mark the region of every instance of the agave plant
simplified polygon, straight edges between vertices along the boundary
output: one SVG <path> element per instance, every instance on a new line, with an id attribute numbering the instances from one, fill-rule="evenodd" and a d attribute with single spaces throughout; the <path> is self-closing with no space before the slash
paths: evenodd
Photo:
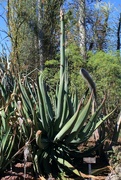
<path id="1" fill-rule="evenodd" d="M 2 80 L 0 83 L 0 171 L 2 171 L 6 169 L 11 162 L 11 165 L 13 161 L 17 155 L 24 151 L 24 145 L 23 147 L 19 146 L 21 143 L 21 139 L 22 133 L 21 128 L 22 130 L 22 121 L 20 111 L 20 107 L 18 99 L 19 99 L 19 94 L 17 86 L 17 80 L 10 74 L 11 76 L 8 75 L 6 80 L 6 76 L 5 72 L 3 77 L 2 75 Z M 25 144 L 25 139 L 24 142 Z"/>
<path id="2" fill-rule="evenodd" d="M 15 132 L 14 134 L 11 130 L 11 127 L 9 127 L 6 129 L 4 129 L 4 125 L 2 125 L 5 123 L 1 123 L 3 124 L 0 126 L 0 171 L 5 170 L 8 164 L 10 164 L 11 161 L 9 161 L 12 156 L 12 152 L 15 139 Z M 2 120 L 3 122 L 5 117 L 6 119 L 4 112 L 1 112 L 2 116 Z"/>
<path id="3" fill-rule="evenodd" d="M 1 142 L 0 146 L 1 148 L 0 153 L 1 163 L 1 167 L 5 167 L 4 164 L 3 153 L 6 160 L 11 160 L 21 151 L 17 150 L 20 148 L 24 151 L 24 145 L 30 144 L 34 167 L 35 172 L 36 172 L 40 175 L 44 175 L 48 177 L 50 175 L 57 177 L 62 171 L 68 174 L 72 173 L 78 176 L 82 175 L 78 168 L 75 167 L 75 160 L 81 161 L 83 157 L 91 154 L 94 148 L 82 152 L 77 148 L 81 143 L 86 142 L 95 130 L 108 118 L 111 113 L 104 117 L 100 119 L 100 111 L 105 100 L 105 98 L 99 106 L 97 106 L 93 114 L 91 112 L 92 102 L 94 102 L 95 93 L 95 89 L 93 81 L 89 75 L 86 70 L 82 69 L 81 71 L 88 82 L 91 88 L 90 92 L 87 90 L 78 102 L 77 93 L 71 96 L 68 89 L 68 83 L 67 60 L 65 60 L 64 33 L 64 17 L 61 11 L 61 48 L 60 71 L 60 80 L 59 84 L 56 89 L 55 94 L 52 99 L 50 98 L 45 81 L 44 80 L 41 71 L 38 75 L 37 82 L 32 81 L 30 82 L 26 77 L 23 82 L 20 76 L 17 85 L 14 81 L 14 87 L 11 95 L 8 96 L 2 84 L 1 85 L 1 93 L 2 101 L 7 103 L 1 106 L 0 123 L 1 131 L 0 138 Z M 14 142 L 19 140 L 17 146 L 15 154 L 11 156 L 12 149 Z M 16 139 L 12 127 L 14 124 L 17 125 L 16 132 Z M 27 157 L 29 152 L 27 149 L 27 154 L 25 159 L 27 160 Z M 8 142 L 9 144 L 8 149 L 7 146 Z"/>
<path id="4" fill-rule="evenodd" d="M 95 130 L 108 118 L 110 114 L 102 118 L 99 118 L 101 108 L 102 108 L 105 98 L 102 102 L 96 109 L 93 114 L 91 113 L 92 101 L 94 100 L 95 92 L 94 84 L 88 73 L 86 77 L 87 71 L 83 69 L 82 73 L 89 83 L 91 88 L 90 95 L 88 95 L 88 89 L 78 102 L 76 91 L 73 96 L 70 95 L 68 89 L 68 82 L 67 63 L 65 59 L 64 50 L 64 25 L 63 16 L 61 13 L 61 44 L 60 77 L 60 82 L 55 91 L 55 96 L 51 99 L 47 90 L 46 84 L 43 78 L 43 74 L 40 72 L 38 76 L 37 83 L 28 81 L 26 77 L 24 84 L 22 81 L 21 83 L 21 78 L 19 78 L 19 100 L 21 103 L 20 115 L 24 120 L 22 127 L 22 133 L 26 135 L 26 140 L 30 140 L 31 142 L 32 153 L 34 165 L 34 170 L 39 174 L 47 176 L 51 175 L 57 177 L 62 172 L 69 173 L 73 173 L 80 177 L 81 175 L 78 168 L 76 170 L 74 160 L 76 159 L 81 160 L 85 156 L 91 155 L 91 153 L 94 149 L 93 148 L 82 152 L 79 151 L 78 146 L 82 143 L 87 141 Z"/>
<path id="5" fill-rule="evenodd" d="M 11 122 L 14 118 L 14 108 L 10 107 L 10 105 L 13 99 L 14 94 L 13 94 L 9 97 L 7 93 L 1 83 L 0 88 L 1 103 L 0 112 L 0 171 L 5 170 L 5 169 L 10 162 L 11 162 L 10 159 L 12 156 L 12 152 L 15 140 L 16 131 L 14 125 L 12 128 L 11 123 Z"/>
<path id="6" fill-rule="evenodd" d="M 21 114 L 24 119 L 25 123 L 23 126 L 23 131 L 26 135 L 26 137 L 30 138 L 30 130 L 27 119 L 31 119 L 31 123 L 33 128 L 33 132 L 31 137 L 32 139 L 36 138 L 32 142 L 33 156 L 34 160 L 35 170 L 39 173 L 45 174 L 46 175 L 58 173 L 62 171 L 70 171 L 70 163 L 73 167 L 74 165 L 73 159 L 77 158 L 81 160 L 81 158 L 90 154 L 91 150 L 82 153 L 78 150 L 78 146 L 82 143 L 87 141 L 94 131 L 106 120 L 109 115 L 106 116 L 99 120 L 99 114 L 104 102 L 104 99 L 99 107 L 98 107 L 93 115 L 91 115 L 91 108 L 93 96 L 93 93 L 90 94 L 88 101 L 84 103 L 84 96 L 86 96 L 87 92 L 85 94 L 78 104 L 77 109 L 75 106 L 77 99 L 76 93 L 73 99 L 66 90 L 65 87 L 65 76 L 63 75 L 59 86 L 56 91 L 54 102 L 50 100 L 46 87 L 41 74 L 38 78 L 37 84 L 35 84 L 34 89 L 35 90 L 31 89 L 29 82 L 27 82 L 27 88 L 19 82 L 21 92 L 20 95 L 20 99 L 22 103 Z"/>

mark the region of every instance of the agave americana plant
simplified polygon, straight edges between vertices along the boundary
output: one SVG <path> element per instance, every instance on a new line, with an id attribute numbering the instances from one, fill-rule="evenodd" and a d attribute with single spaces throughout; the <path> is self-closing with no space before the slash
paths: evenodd
<path id="1" fill-rule="evenodd" d="M 26 135 L 26 139 L 31 141 L 32 157 L 33 157 L 34 169 L 39 175 L 45 175 L 47 178 L 50 174 L 56 177 L 63 172 L 67 174 L 73 173 L 77 175 L 77 176 L 81 176 L 81 173 L 78 168 L 75 168 L 75 159 L 81 160 L 85 156 L 91 155 L 91 153 L 94 149 L 93 148 L 82 152 L 77 147 L 82 143 L 87 141 L 95 130 L 108 118 L 110 114 L 102 118 L 99 118 L 100 112 L 105 100 L 105 98 L 102 102 L 96 109 L 92 115 L 91 112 L 92 103 L 94 100 L 95 95 L 95 91 L 94 84 L 90 76 L 86 70 L 82 68 L 81 72 L 88 82 L 91 88 L 90 94 L 88 97 L 88 89 L 82 97 L 80 101 L 78 101 L 76 91 L 73 96 L 70 95 L 68 89 L 68 82 L 67 61 L 65 60 L 64 33 L 64 23 L 63 14 L 61 14 L 61 49 L 60 72 L 60 82 L 56 89 L 54 98 L 50 99 L 46 84 L 43 78 L 43 74 L 40 72 L 38 76 L 37 83 L 33 82 L 30 83 L 26 78 L 24 84 L 19 77 L 19 100 L 21 103 L 21 108 L 20 112 L 21 116 L 24 120 L 22 127 L 22 132 Z M 29 130 L 32 126 L 32 131 Z"/>
<path id="2" fill-rule="evenodd" d="M 68 89 L 68 82 L 67 61 L 65 57 L 64 17 L 61 11 L 61 37 L 60 72 L 60 81 L 57 87 L 55 92 L 55 96 L 51 99 L 47 90 L 46 82 L 44 82 L 43 75 L 41 72 L 38 75 L 37 83 L 33 81 L 30 82 L 27 78 L 23 81 L 19 78 L 18 82 L 14 81 L 14 87 L 11 96 L 7 96 L 4 88 L 1 84 L 1 96 L 3 101 L 6 97 L 7 103 L 0 110 L 0 168 L 5 167 L 6 162 L 4 161 L 5 159 L 9 162 L 20 152 L 18 148 L 24 150 L 23 146 L 29 144 L 31 149 L 32 159 L 34 167 L 35 172 L 40 175 L 44 175 L 47 177 L 50 175 L 57 177 L 62 173 L 65 172 L 65 174 L 74 174 L 78 176 L 82 175 L 78 168 L 74 166 L 76 160 L 81 161 L 83 157 L 90 155 L 94 149 L 94 148 L 80 152 L 78 146 L 82 143 L 87 141 L 95 130 L 108 118 L 111 113 L 106 116 L 99 119 L 100 111 L 104 103 L 105 99 L 102 102 L 96 109 L 92 115 L 91 110 L 92 104 L 95 100 L 95 87 L 93 82 L 89 74 L 85 69 L 80 69 L 84 77 L 88 82 L 91 88 L 90 92 L 87 90 L 78 102 L 77 93 L 71 96 Z M 19 147 L 15 148 L 17 152 L 13 155 L 11 155 L 13 148 L 13 144 Z M 26 160 L 29 153 L 27 150 Z M 19 145 L 15 143 L 18 139 Z M 17 128 L 13 129 L 14 124 Z"/>

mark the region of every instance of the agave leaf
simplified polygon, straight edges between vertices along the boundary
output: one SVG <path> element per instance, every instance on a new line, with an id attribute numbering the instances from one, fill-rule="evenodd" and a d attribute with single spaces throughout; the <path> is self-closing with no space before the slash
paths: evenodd
<path id="1" fill-rule="evenodd" d="M 5 101 L 7 100 L 8 96 L 8 95 L 3 85 L 1 84 L 0 83 L 0 88 L 2 97 L 4 97 Z"/>
<path id="2" fill-rule="evenodd" d="M 45 108 L 42 96 L 42 94 L 40 88 L 41 88 L 38 84 L 37 89 L 38 100 L 39 106 L 39 111 L 41 120 L 43 127 L 43 128 L 47 133 L 48 131 L 48 127 L 49 129 L 48 125 L 49 127 L 48 120 L 46 118 L 45 112 Z"/>
<path id="3" fill-rule="evenodd" d="M 114 110 L 104 117 L 99 119 L 100 120 L 96 123 L 95 130 L 108 118 L 112 113 L 115 113 L 113 112 L 117 109 L 114 109 Z"/>
<path id="4" fill-rule="evenodd" d="M 68 134 L 69 134 L 73 127 L 77 119 L 78 113 L 77 111 L 73 116 L 64 126 L 55 137 L 54 140 L 54 142 L 60 141 Z"/>
<path id="5" fill-rule="evenodd" d="M 40 117 L 41 117 L 43 128 L 45 132 L 45 129 L 47 133 L 48 131 L 48 136 L 51 137 L 49 136 L 53 136 L 53 129 L 51 121 L 52 121 L 54 116 L 53 113 L 52 105 L 50 101 L 50 99 L 47 93 L 47 91 L 43 80 L 42 73 L 39 77 L 38 82 L 37 91 L 39 102 Z"/>
<path id="6" fill-rule="evenodd" d="M 51 137 L 53 137 L 53 128 L 54 114 L 52 106 L 53 108 L 53 106 L 51 102 L 50 98 L 47 92 L 46 85 L 45 86 L 44 82 L 42 77 L 42 87 L 41 88 L 43 100 L 45 107 L 45 112 L 49 128 L 48 131 L 48 135 L 49 139 Z"/>
<path id="7" fill-rule="evenodd" d="M 95 176 L 91 175 L 87 175 L 79 171 L 75 168 L 67 161 L 63 160 L 64 159 L 59 158 L 58 162 L 66 167 L 68 167 L 68 170 L 71 171 L 76 175 L 83 178 L 92 178 L 98 180 L 99 178 Z"/>
<path id="8" fill-rule="evenodd" d="M 89 114 L 91 106 L 92 94 L 91 95 L 86 105 L 85 106 L 82 110 L 83 111 L 80 111 L 78 118 L 69 136 L 66 138 L 65 143 L 67 144 L 71 142 L 76 136 L 76 134 L 77 136 L 79 132 L 85 122 L 85 121 L 87 118 Z"/>
<path id="9" fill-rule="evenodd" d="M 25 101 L 23 96 L 21 95 L 22 106 L 22 110 L 27 119 L 30 118 L 30 114 L 31 116 L 27 103 L 26 105 L 26 101 Z"/>
<path id="10" fill-rule="evenodd" d="M 26 83 L 26 87 L 27 87 L 29 91 L 27 91 L 31 94 L 30 95 L 32 102 L 32 104 L 36 104 L 36 106 L 38 106 L 37 102 L 35 97 L 36 97 L 35 93 L 36 95 L 35 83 L 32 88 L 31 85 L 27 80 Z"/>
<path id="11" fill-rule="evenodd" d="M 92 92 L 93 90 L 93 94 L 96 101 L 97 94 L 96 96 L 96 88 L 95 83 L 94 83 L 92 78 L 88 72 L 88 71 L 83 68 L 81 68 L 80 73 L 87 82 L 91 90 Z"/>
<path id="12" fill-rule="evenodd" d="M 60 129 L 65 125 L 68 114 L 68 108 L 67 97 L 68 99 L 67 94 L 64 94 L 64 99 L 63 106 L 63 110 L 62 115 L 59 126 Z"/>
<path id="13" fill-rule="evenodd" d="M 69 162 L 64 159 L 60 158 L 56 159 L 58 160 L 58 162 L 66 167 L 75 174 L 80 177 L 81 175 L 79 171 L 72 166 Z"/>
<path id="14" fill-rule="evenodd" d="M 80 101 L 78 108 L 75 114 L 72 116 L 70 120 L 68 120 L 68 121 L 62 128 L 56 136 L 55 135 L 54 142 L 60 141 L 67 135 L 72 131 L 73 127 L 77 120 L 80 110 L 81 104 L 82 106 L 82 101 Z"/>
<path id="15" fill-rule="evenodd" d="M 86 125 L 84 129 L 83 128 L 83 133 L 88 133 L 89 132 L 92 125 L 93 124 L 98 120 L 98 116 L 103 105 L 105 101 L 105 98 L 104 98 L 101 104 L 91 117 L 89 121 Z"/>
<path id="16" fill-rule="evenodd" d="M 31 96 L 27 96 L 30 95 L 31 95 L 28 89 L 24 87 L 21 83 L 21 81 L 19 78 L 19 85 L 21 92 L 21 96 L 22 106 L 22 110 L 24 113 L 27 119 L 33 119 L 34 124 L 36 127 L 37 129 L 38 126 L 37 121 L 34 120 L 36 120 L 35 115 L 35 109 L 34 111 L 35 107 L 34 108 L 35 105 L 32 101 L 32 100 Z"/>
<path id="17" fill-rule="evenodd" d="M 69 162 L 71 162 L 69 151 L 68 147 L 66 146 L 60 145 L 60 148 L 55 151 L 54 152 L 54 156 L 55 160 L 58 158 L 62 158 L 63 160 L 63 158 Z"/>
<path id="18" fill-rule="evenodd" d="M 19 77 L 19 83 L 20 89 L 22 93 L 21 94 L 23 97 L 24 102 L 25 100 L 26 106 L 28 106 L 30 113 L 33 108 L 30 100 L 30 97 L 28 96 L 29 92 L 28 94 L 27 89 L 25 89 L 25 87 L 21 84 L 21 80 Z"/>
<path id="19" fill-rule="evenodd" d="M 69 115 L 68 114 L 67 104 L 68 106 L 67 102 L 68 96 L 64 89 L 64 74 L 61 79 L 61 80 L 58 93 L 57 97 L 57 101 L 55 109 L 55 116 L 54 127 L 54 131 L 57 132 L 59 131 L 62 126 L 63 128 L 63 124 L 64 125 L 67 118 L 65 118 Z"/>
<path id="20" fill-rule="evenodd" d="M 40 169 L 38 163 L 38 155 L 36 153 L 34 156 L 34 164 L 33 168 L 34 166 L 34 171 L 38 173 L 40 172 Z"/>
<path id="21" fill-rule="evenodd" d="M 62 114 L 63 106 L 64 89 L 64 73 L 62 77 L 63 78 L 61 78 L 58 92 L 57 99 L 57 108 L 56 112 L 57 110 L 56 115 L 56 121 L 58 118 L 59 120 Z"/>
<path id="22" fill-rule="evenodd" d="M 2 140 L 1 147 L 2 145 L 2 150 L 4 150 L 6 144 L 9 138 L 9 134 L 11 129 L 10 127 L 9 129 L 3 137 Z"/>
<path id="23" fill-rule="evenodd" d="M 99 120 L 98 117 L 100 110 L 102 107 L 105 100 L 106 99 L 104 99 L 99 107 L 90 119 L 86 126 L 83 128 L 84 129 L 80 131 L 79 136 L 80 140 L 79 142 L 81 143 L 87 140 L 88 138 L 89 140 L 89 138 L 96 129 L 108 118 L 114 111 L 113 111 L 103 118 Z"/>
<path id="24" fill-rule="evenodd" d="M 39 84 L 42 95 L 43 100 L 45 109 L 45 114 L 49 124 L 49 119 L 52 120 L 53 118 L 53 111 L 51 102 L 49 96 L 48 96 L 46 87 L 44 82 L 43 79 L 42 75 L 40 75 L 39 78 Z"/>
<path id="25" fill-rule="evenodd" d="M 7 160 L 8 160 L 13 149 L 14 144 L 15 140 L 15 135 L 13 135 L 10 140 L 11 141 L 7 154 L 8 152 L 6 159 Z M 7 163 L 5 163 L 4 168 L 9 164 Z"/>
<path id="26" fill-rule="evenodd" d="M 74 108 L 74 102 L 72 97 L 71 99 L 68 95 L 68 115 L 69 119 L 72 117 L 75 112 L 76 114 L 77 108 Z M 77 106 L 78 108 L 78 105 Z"/>
<path id="27" fill-rule="evenodd" d="M 35 172 L 43 174 L 42 173 L 40 169 L 39 162 L 39 158 L 42 152 L 40 149 L 36 151 L 34 157 L 34 168 Z"/>
<path id="28" fill-rule="evenodd" d="M 77 89 L 75 93 L 74 92 L 73 105 L 74 111 L 75 113 L 78 106 L 78 100 Z"/>
<path id="29" fill-rule="evenodd" d="M 5 118 L 6 118 L 5 112 L 6 111 L 2 110 L 1 109 L 0 114 L 2 122 L 2 123 L 4 130 L 7 130 L 7 123 Z"/>
<path id="30" fill-rule="evenodd" d="M 9 136 L 7 141 L 6 142 L 5 148 L 4 149 L 6 153 L 7 151 L 7 156 L 9 156 L 9 153 L 8 153 L 11 147 L 12 141 L 13 143 L 14 136 L 13 135 L 9 133 Z M 7 160 L 7 157 L 6 158 Z"/>

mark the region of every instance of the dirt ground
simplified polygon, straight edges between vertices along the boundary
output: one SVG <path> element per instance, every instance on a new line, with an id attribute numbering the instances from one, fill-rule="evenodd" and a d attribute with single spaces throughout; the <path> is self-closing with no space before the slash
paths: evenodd
<path id="1" fill-rule="evenodd" d="M 0 175 L 0 180 L 25 180 L 23 179 L 28 180 L 37 179 L 35 178 L 34 177 L 32 166 L 32 163 L 31 162 L 27 162 L 26 165 L 26 174 L 24 172 L 24 163 L 18 163 L 15 165 L 13 167 L 11 171 L 4 172 L 4 173 Z M 25 174 L 25 178 L 24 175 L 24 173 Z"/>
<path id="2" fill-rule="evenodd" d="M 33 171 L 32 164 L 31 162 L 27 162 L 26 165 L 26 172 L 25 174 L 24 163 L 18 163 L 13 166 L 11 171 L 4 172 L 3 174 L 0 174 L 0 180 L 45 180 L 45 178 L 44 177 L 36 178 Z M 108 167 L 107 169 L 103 167 L 106 167 L 107 166 L 105 162 L 103 162 L 103 158 L 98 158 L 97 156 L 96 164 L 94 164 L 92 165 L 92 169 L 103 168 L 104 169 L 103 174 L 98 174 L 97 180 L 105 180 L 108 174 L 109 172 L 110 174 L 110 170 Z M 93 142 L 88 142 L 87 146 L 90 147 L 88 146 L 93 146 L 96 144 Z M 88 165 L 87 164 L 83 164 L 83 167 L 87 169 L 88 169 Z M 49 180 L 53 180 L 55 179 L 51 177 L 49 178 L 47 179 Z M 81 150 L 83 149 L 85 145 L 82 146 L 78 148 L 82 149 Z M 73 180 L 75 179 L 69 178 L 66 179 L 69 180 Z M 121 138 L 120 140 L 120 145 L 121 143 Z M 78 180 L 81 179 L 80 177 Z M 88 179 L 86 178 L 85 178 L 83 179 Z M 94 178 L 91 179 L 94 180 Z M 88 170 L 87 173 L 88 175 Z"/>
<path id="3" fill-rule="evenodd" d="M 26 173 L 24 173 L 24 163 L 18 163 L 14 165 L 11 171 L 8 171 L 3 174 L 0 174 L 0 180 L 46 180 L 43 177 L 39 178 L 35 178 L 32 167 L 32 163 L 28 162 L 26 164 Z M 103 175 L 98 176 L 98 179 L 96 180 L 100 179 L 98 180 L 105 180 L 106 177 L 109 171 L 107 168 L 105 171 L 104 169 Z M 94 169 L 98 167 L 99 168 L 103 168 L 101 167 L 105 166 L 101 161 L 100 163 L 100 159 L 97 159 L 97 163 L 95 165 L 94 164 L 92 168 L 94 168 Z M 88 169 L 88 165 L 87 164 L 83 164 L 83 167 L 87 169 Z M 74 180 L 74 178 L 67 178 L 67 180 Z M 47 180 L 54 180 L 54 178 L 50 178 Z M 78 180 L 80 179 L 82 178 L 78 178 Z"/>

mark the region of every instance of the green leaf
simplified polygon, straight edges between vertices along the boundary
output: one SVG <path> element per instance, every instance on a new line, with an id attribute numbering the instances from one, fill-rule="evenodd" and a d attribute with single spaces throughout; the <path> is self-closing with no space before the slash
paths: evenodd
<path id="1" fill-rule="evenodd" d="M 56 136 L 55 135 L 54 142 L 55 142 L 63 140 L 63 138 L 67 135 L 72 131 L 73 127 L 75 124 L 78 118 L 79 112 L 80 112 L 80 108 L 82 104 L 82 102 L 81 100 L 78 106 L 78 108 L 76 112 L 71 118 L 69 121 L 68 119 L 68 121 L 64 126 L 63 128 L 62 126 L 62 128 Z"/>
<path id="2" fill-rule="evenodd" d="M 68 113 L 68 105 L 67 101 L 68 95 L 66 94 L 64 94 L 63 108 L 62 116 L 60 121 L 59 128 L 60 130 L 65 124 L 67 119 Z"/>
<path id="3" fill-rule="evenodd" d="M 94 131 L 95 131 L 96 127 L 99 127 L 96 125 L 100 125 L 103 121 L 101 123 L 101 119 L 100 122 L 98 122 L 99 118 L 98 117 L 101 109 L 105 101 L 105 97 L 101 104 L 89 120 L 89 122 L 85 125 L 86 126 L 82 128 L 82 131 L 81 129 L 78 137 L 80 138 L 80 143 L 85 141 L 91 136 Z M 108 114 L 106 118 L 103 118 L 106 120 L 108 116 Z"/>
<path id="4" fill-rule="evenodd" d="M 78 134 L 80 130 L 85 122 L 89 114 L 91 106 L 92 94 L 91 95 L 87 103 L 84 108 L 80 111 L 78 118 L 75 124 L 74 125 L 74 126 L 68 137 L 65 139 L 65 143 L 67 144 L 71 142 Z"/>
<path id="5" fill-rule="evenodd" d="M 56 115 L 56 121 L 58 118 L 59 120 L 62 114 L 63 108 L 63 104 L 64 90 L 64 75 L 63 75 L 60 81 L 60 83 L 57 97 L 57 108 L 56 112 L 57 110 Z"/>
<path id="6" fill-rule="evenodd" d="M 43 100 L 41 89 L 41 78 L 39 78 L 39 80 L 37 81 L 39 81 L 37 85 L 37 94 L 39 106 L 39 111 L 41 120 L 43 127 L 43 128 L 47 133 L 48 131 L 49 126 L 47 117 L 45 113 L 46 112 L 45 108 L 46 108 L 44 103 Z"/>
<path id="7" fill-rule="evenodd" d="M 67 161 L 61 158 L 59 158 L 57 159 L 59 163 L 65 166 L 71 171 L 78 176 L 81 177 L 81 175 L 79 171 L 75 168 Z"/>

